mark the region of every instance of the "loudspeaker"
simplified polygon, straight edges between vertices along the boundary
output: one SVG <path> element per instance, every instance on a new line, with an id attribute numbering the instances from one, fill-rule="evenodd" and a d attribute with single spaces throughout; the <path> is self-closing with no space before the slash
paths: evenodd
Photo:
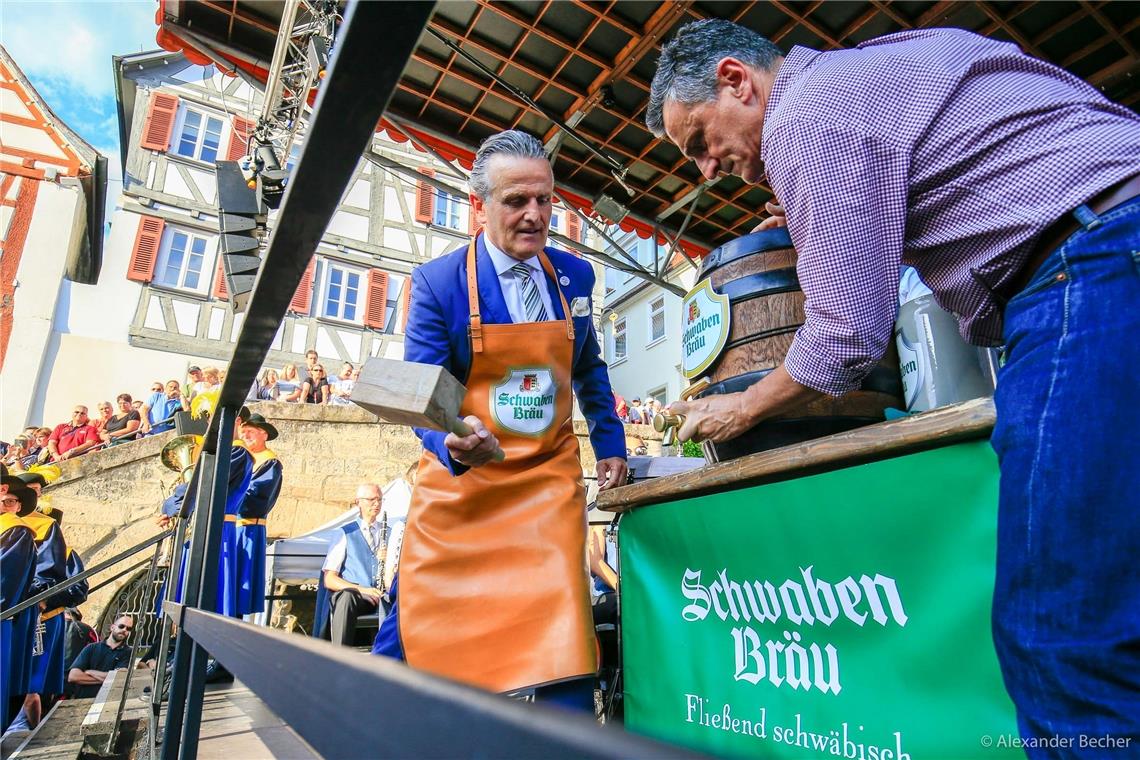
<path id="1" fill-rule="evenodd" d="M 244 311 L 259 270 L 261 262 L 258 252 L 260 242 L 259 237 L 264 221 L 264 212 L 254 189 L 250 188 L 238 162 L 218 161 L 216 167 L 220 235 L 219 246 L 228 298 L 236 313 Z"/>

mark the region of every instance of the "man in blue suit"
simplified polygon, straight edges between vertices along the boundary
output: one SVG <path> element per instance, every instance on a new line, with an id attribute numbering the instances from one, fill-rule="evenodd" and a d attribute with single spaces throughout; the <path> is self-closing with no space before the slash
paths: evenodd
<path id="1" fill-rule="evenodd" d="M 540 142 L 525 133 L 509 130 L 486 139 L 477 153 L 470 179 L 472 211 L 484 230 L 471 243 L 414 270 L 404 359 L 443 366 L 468 386 L 461 414 L 474 431 L 470 436 L 416 429 L 424 447 L 411 503 L 401 559 L 399 609 L 383 622 L 373 652 L 405 658 L 412 666 L 502 693 L 534 693 L 536 698 L 588 709 L 592 704 L 594 645 L 585 555 L 585 493 L 571 415 L 574 397 L 588 422 L 600 491 L 626 482 L 625 433 L 614 411 L 612 391 L 592 321 L 591 294 L 596 281 L 590 264 L 571 254 L 546 246 L 553 193 L 553 174 Z M 506 460 L 492 458 L 500 445 Z"/>

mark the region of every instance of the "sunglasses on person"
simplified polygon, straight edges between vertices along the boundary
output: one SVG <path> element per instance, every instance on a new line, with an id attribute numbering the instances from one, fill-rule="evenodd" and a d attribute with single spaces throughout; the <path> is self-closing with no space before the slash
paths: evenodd
<path id="1" fill-rule="evenodd" d="M 118 629 L 123 630 L 129 632 L 133 630 L 133 626 L 130 626 L 121 624 L 117 624 L 114 626 Z"/>

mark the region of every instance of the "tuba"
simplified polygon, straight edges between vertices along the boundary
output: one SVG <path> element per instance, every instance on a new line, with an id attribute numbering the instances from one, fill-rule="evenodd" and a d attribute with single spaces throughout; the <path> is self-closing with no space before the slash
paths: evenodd
<path id="1" fill-rule="evenodd" d="M 171 439 L 163 448 L 160 455 L 161 462 L 169 469 L 179 473 L 184 482 L 189 482 L 194 465 L 202 447 L 204 437 L 199 435 L 183 435 Z"/>

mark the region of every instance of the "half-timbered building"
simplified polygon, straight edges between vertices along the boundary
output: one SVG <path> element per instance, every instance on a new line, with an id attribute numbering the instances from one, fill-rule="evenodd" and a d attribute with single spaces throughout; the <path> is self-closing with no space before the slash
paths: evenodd
<path id="1" fill-rule="evenodd" d="M 184 378 L 188 365 L 220 365 L 230 357 L 243 317 L 230 306 L 221 267 L 215 161 L 238 160 L 247 154 L 249 134 L 262 107 L 262 92 L 238 76 L 188 63 L 179 53 L 157 52 L 118 57 L 114 59 L 122 147 L 123 189 L 106 244 L 106 264 L 98 287 L 72 293 L 67 322 L 43 405 L 52 420 L 69 404 L 109 399 L 123 391 L 139 395 L 154 381 Z M 402 357 L 411 270 L 415 265 L 466 243 L 473 225 L 465 180 L 457 170 L 402 136 L 379 131 L 359 165 L 290 305 L 264 366 L 278 368 L 289 362 L 303 367 L 304 352 L 315 347 L 331 375 L 343 361 L 359 363 L 372 356 Z M 581 228 L 576 215 L 555 212 L 554 228 L 578 240 Z M 272 234 L 277 212 L 269 211 L 268 230 Z"/>
<path id="2" fill-rule="evenodd" d="M 94 283 L 99 277 L 102 255 L 104 208 L 106 198 L 107 160 L 56 116 L 4 48 L 0 46 L 0 437 L 9 440 L 27 424 L 41 422 L 43 391 L 52 378 L 53 357 L 58 349 L 58 335 L 72 287 Z"/>

